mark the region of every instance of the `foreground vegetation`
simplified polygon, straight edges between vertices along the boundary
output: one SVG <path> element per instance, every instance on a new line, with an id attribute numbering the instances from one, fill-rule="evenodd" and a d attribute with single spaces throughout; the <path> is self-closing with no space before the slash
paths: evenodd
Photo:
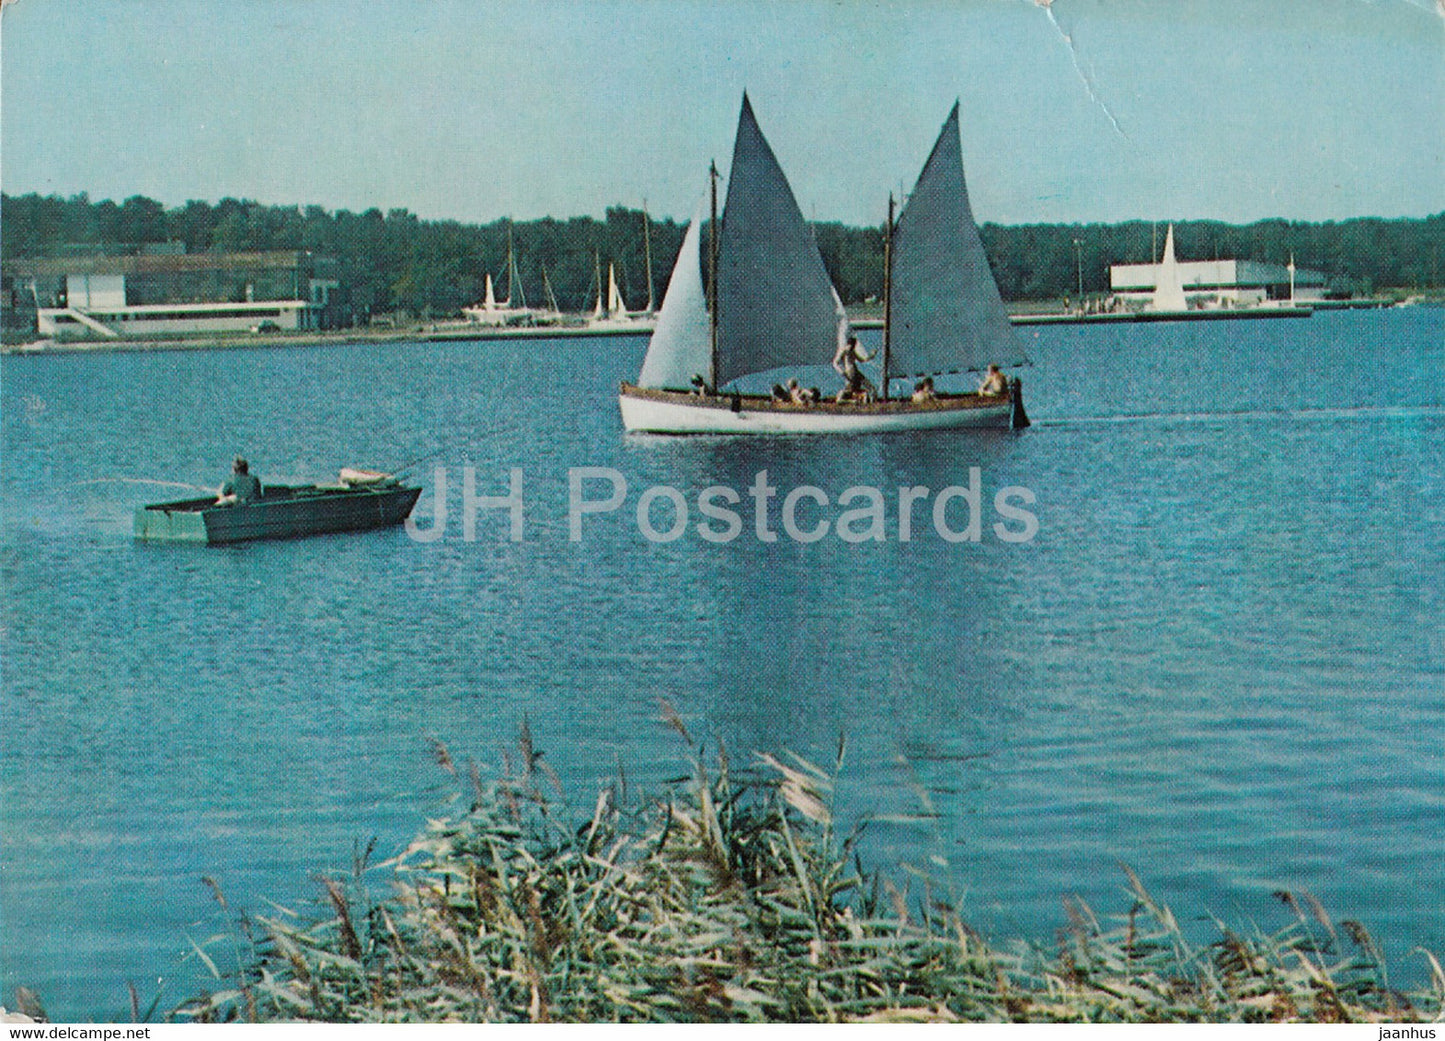
<path id="1" fill-rule="evenodd" d="M 632 806 L 622 781 L 600 794 L 589 817 L 574 819 L 544 793 L 549 773 L 524 728 L 517 768 L 488 784 L 436 745 L 437 761 L 467 779 L 469 806 L 456 817 L 433 823 L 402 855 L 380 866 L 394 875 L 394 893 L 379 899 L 365 882 L 367 854 L 359 855 L 349 877 L 324 880 L 326 910 L 311 921 L 289 912 L 239 921 L 230 942 L 235 971 L 222 973 L 220 949 L 197 950 L 223 988 L 188 1001 L 171 1014 L 177 1020 L 470 1021 L 1382 1021 L 1427 1020 L 1441 1016 L 1445 974 L 1431 955 L 1432 991 L 1407 995 L 1391 988 L 1378 947 L 1358 922 L 1333 922 L 1312 898 L 1279 893 L 1289 923 L 1276 934 L 1243 935 L 1223 925 L 1208 946 L 1193 946 L 1172 914 L 1126 869 L 1133 904 L 1120 919 L 1106 923 L 1079 900 L 1068 901 L 1069 923 L 1051 947 L 988 944 L 928 889 L 914 894 L 863 868 L 854 852 L 857 834 L 841 838 L 833 828 L 830 775 L 803 760 L 763 757 L 741 778 L 724 755 L 695 758 L 693 773 L 662 796 Z"/>
<path id="2" fill-rule="evenodd" d="M 28 194 L 1 197 L 0 254 L 8 259 L 81 254 L 134 252 L 163 243 L 182 243 L 186 251 L 306 250 L 335 260 L 349 320 L 401 312 L 429 321 L 450 316 L 482 298 L 488 272 L 503 293 L 509 236 L 515 247 L 522 288 L 532 306 L 543 304 L 543 272 L 563 311 L 589 310 L 596 296 L 598 271 L 614 263 L 627 305 L 640 309 L 648 298 L 643 212 L 612 206 L 601 220 L 587 217 L 478 224 L 421 219 L 405 209 L 352 211 L 309 206 L 274 206 L 228 198 L 214 204 L 195 200 L 171 209 L 141 195 L 117 202 Z M 1237 226 L 1215 221 L 1175 221 L 1176 243 L 1181 259 L 1240 258 L 1284 265 L 1292 256 L 1300 267 L 1324 271 L 1334 292 L 1372 294 L 1391 286 L 1413 294 L 1445 285 L 1445 219 L 1445 213 L 1419 219 L 1360 219 L 1318 223 L 1272 220 Z M 1151 262 L 1162 248 L 1164 224 L 1133 221 L 1116 224 L 982 225 L 983 241 L 1002 294 L 1009 301 L 1033 301 L 1109 292 L 1109 264 Z M 830 222 L 813 225 L 825 263 L 844 303 L 857 303 L 883 294 L 882 212 L 879 226 L 858 228 Z M 659 304 L 685 229 L 674 220 L 653 220 L 650 224 L 654 301 Z"/>

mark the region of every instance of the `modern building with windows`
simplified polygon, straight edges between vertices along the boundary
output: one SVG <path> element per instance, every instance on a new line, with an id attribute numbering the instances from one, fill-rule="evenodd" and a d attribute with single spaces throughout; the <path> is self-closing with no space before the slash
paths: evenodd
<path id="1" fill-rule="evenodd" d="M 11 306 L 33 305 L 37 332 L 41 337 L 114 339 L 312 329 L 321 326 L 340 284 L 334 276 L 334 262 L 299 251 L 188 254 L 177 252 L 155 252 L 121 256 L 81 256 L 4 260 L 3 271 Z"/>
<path id="2" fill-rule="evenodd" d="M 1327 279 L 1323 272 L 1248 260 L 1177 261 L 1177 271 L 1188 307 L 1201 309 L 1298 304 L 1305 305 L 1325 299 Z M 1153 302 L 1162 264 L 1117 264 L 1110 267 L 1111 291 L 1119 305 L 1126 309 L 1146 308 Z"/>

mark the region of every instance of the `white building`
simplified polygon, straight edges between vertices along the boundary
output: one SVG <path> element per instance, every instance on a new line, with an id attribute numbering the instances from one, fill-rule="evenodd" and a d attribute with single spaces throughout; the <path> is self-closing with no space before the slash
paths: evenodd
<path id="1" fill-rule="evenodd" d="M 1322 272 L 1254 261 L 1229 259 L 1205 261 L 1177 261 L 1176 268 L 1188 307 L 1198 309 L 1271 305 L 1287 305 L 1292 301 L 1304 305 L 1324 299 L 1327 279 Z M 1163 264 L 1119 264 L 1110 267 L 1111 291 L 1121 306 L 1127 309 L 1143 309 L 1152 306 Z"/>
<path id="2" fill-rule="evenodd" d="M 316 261 L 307 254 L 292 251 L 244 253 L 154 254 L 6 260 L 6 274 L 19 295 L 29 296 L 35 305 L 37 333 L 43 337 L 121 339 L 194 334 L 261 332 L 314 328 L 339 283 L 333 278 L 317 278 Z"/>

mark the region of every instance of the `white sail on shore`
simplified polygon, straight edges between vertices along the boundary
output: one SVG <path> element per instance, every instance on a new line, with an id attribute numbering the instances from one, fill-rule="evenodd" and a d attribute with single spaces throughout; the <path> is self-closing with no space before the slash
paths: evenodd
<path id="1" fill-rule="evenodd" d="M 1023 346 L 1008 317 L 994 279 L 970 207 L 962 163 L 958 105 L 956 101 L 894 229 L 892 252 L 892 292 L 890 342 L 890 375 L 917 376 L 981 369 L 990 363 L 1017 365 L 1028 362 Z"/>
<path id="2" fill-rule="evenodd" d="M 1183 287 L 1181 274 L 1175 254 L 1173 235 L 1173 224 L 1168 227 L 1162 260 L 1158 267 L 1155 290 L 1152 299 L 1151 304 L 1153 311 L 1184 311 L 1188 307 Z"/>
<path id="3" fill-rule="evenodd" d="M 497 326 L 530 323 L 534 317 L 533 312 L 527 307 L 525 293 L 521 283 L 509 228 L 506 266 L 508 295 L 504 300 L 497 300 L 494 281 L 490 272 L 484 275 L 484 298 L 481 304 L 463 308 L 463 314 L 471 321 L 482 325 Z"/>
<path id="4" fill-rule="evenodd" d="M 617 282 L 615 270 L 615 264 L 609 263 L 607 308 L 608 318 L 619 319 L 628 317 L 628 312 Z"/>

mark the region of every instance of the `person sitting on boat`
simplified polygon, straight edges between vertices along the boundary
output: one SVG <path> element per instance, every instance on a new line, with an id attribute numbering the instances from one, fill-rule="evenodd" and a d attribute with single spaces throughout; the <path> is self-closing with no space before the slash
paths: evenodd
<path id="1" fill-rule="evenodd" d="M 876 388 L 866 377 L 859 366 L 860 362 L 865 362 L 871 359 L 872 355 L 865 352 L 855 335 L 850 334 L 845 343 L 840 346 L 834 356 L 832 364 L 834 369 L 844 377 L 845 385 L 836 398 L 839 403 L 852 400 L 865 402 L 872 400 L 876 395 Z"/>
<path id="2" fill-rule="evenodd" d="M 1008 393 L 1008 381 L 1006 376 L 1002 373 L 997 364 L 991 363 L 988 367 L 986 375 L 979 387 L 978 394 L 986 396 L 1002 396 Z"/>
<path id="3" fill-rule="evenodd" d="M 915 384 L 911 399 L 913 403 L 922 403 L 936 400 L 937 395 L 932 377 L 925 377 Z"/>
<path id="4" fill-rule="evenodd" d="M 248 462 L 244 457 L 239 456 L 234 459 L 232 477 L 221 486 L 216 505 L 231 505 L 239 503 L 247 503 L 259 500 L 262 496 L 262 485 L 258 478 L 250 473 Z"/>
<path id="5" fill-rule="evenodd" d="M 776 403 L 788 403 L 791 399 L 790 389 L 782 384 L 775 383 L 772 388 L 771 393 L 772 400 Z"/>
<path id="6" fill-rule="evenodd" d="M 705 377 L 700 374 L 694 374 L 690 381 L 693 388 L 693 394 L 700 397 L 708 397 L 713 396 L 713 389 L 709 386 Z"/>
<path id="7" fill-rule="evenodd" d="M 809 388 L 803 388 L 796 377 L 788 378 L 786 388 L 789 400 L 795 405 L 806 406 L 810 405 L 817 400 L 817 395 Z"/>

